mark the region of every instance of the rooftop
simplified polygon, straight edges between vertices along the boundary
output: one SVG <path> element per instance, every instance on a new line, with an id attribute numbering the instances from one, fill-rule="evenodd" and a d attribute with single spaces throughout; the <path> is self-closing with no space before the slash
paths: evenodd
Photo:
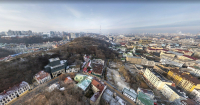
<path id="1" fill-rule="evenodd" d="M 50 61 L 48 62 L 51 62 L 56 61 L 61 59 L 57 58 L 52 58 L 48 60 Z"/>
<path id="2" fill-rule="evenodd" d="M 4 98 L 8 95 L 11 94 L 21 88 L 30 84 L 26 83 L 28 82 L 23 81 L 22 82 L 16 85 L 11 88 L 8 88 L 10 89 L 3 91 L 5 92 L 0 93 L 0 100 Z"/>
<path id="3" fill-rule="evenodd" d="M 40 80 L 44 78 L 49 76 L 50 74 L 46 72 L 42 71 L 38 72 L 36 75 L 35 73 L 35 78 L 38 80 Z"/>
<path id="4" fill-rule="evenodd" d="M 93 64 L 93 71 L 92 72 L 100 74 L 102 74 L 103 70 L 103 65 L 101 64 Z"/>
<path id="5" fill-rule="evenodd" d="M 92 82 L 92 86 L 93 85 L 101 91 L 99 92 L 103 91 L 103 90 L 105 86 L 105 84 L 97 79 L 98 78 L 93 78 Z"/>
<path id="6" fill-rule="evenodd" d="M 196 77 L 192 77 L 192 76 L 181 71 L 177 69 L 171 69 L 170 71 L 174 72 L 175 73 L 188 80 L 196 84 L 200 84 L 200 82 Z"/>
<path id="7" fill-rule="evenodd" d="M 169 80 L 168 80 L 163 76 L 155 71 L 156 70 L 151 70 L 153 74 L 157 76 L 161 81 L 166 82 L 173 82 Z"/>
<path id="8" fill-rule="evenodd" d="M 153 99 L 152 101 L 148 96 L 141 92 L 139 92 L 137 99 L 139 100 L 146 105 L 154 105 Z"/>

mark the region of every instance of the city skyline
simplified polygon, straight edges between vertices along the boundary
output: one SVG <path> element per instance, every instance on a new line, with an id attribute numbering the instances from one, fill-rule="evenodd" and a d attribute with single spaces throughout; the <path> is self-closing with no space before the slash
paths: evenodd
<path id="1" fill-rule="evenodd" d="M 26 3 L 18 3 L 0 4 L 0 31 L 17 30 L 31 30 L 35 32 L 61 31 L 78 32 L 82 31 L 85 32 L 91 32 L 100 33 L 100 25 L 101 27 L 101 32 L 104 33 L 159 33 L 175 33 L 180 31 L 183 33 L 199 33 L 200 24 L 200 12 L 197 4 L 187 3 L 140 3 L 135 3 L 73 3 L 68 4 L 64 3 L 32 3 L 34 4 Z"/>

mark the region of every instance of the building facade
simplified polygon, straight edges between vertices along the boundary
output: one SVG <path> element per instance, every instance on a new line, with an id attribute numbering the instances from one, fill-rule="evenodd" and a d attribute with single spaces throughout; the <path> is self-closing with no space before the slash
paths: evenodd
<path id="1" fill-rule="evenodd" d="M 16 85 L 13 87 L 1 93 L 0 94 L 0 105 L 6 105 L 13 101 L 14 100 L 18 97 L 19 97 L 29 91 L 30 87 L 28 83 L 24 81 L 23 80 L 20 84 Z"/>
<path id="2" fill-rule="evenodd" d="M 144 72 L 144 76 L 152 86 L 159 90 L 161 90 L 165 84 L 172 85 L 172 81 L 170 81 L 165 78 L 154 70 L 149 70 L 147 67 L 146 70 Z"/>
<path id="3" fill-rule="evenodd" d="M 37 73 L 34 77 L 36 81 L 40 84 L 42 84 L 52 79 L 51 78 L 51 77 L 49 73 L 43 71 L 39 71 L 41 72 Z"/>
<path id="4" fill-rule="evenodd" d="M 51 77 L 56 77 L 61 74 L 64 73 L 65 73 L 66 66 L 67 64 L 67 60 L 61 60 L 58 58 L 51 58 L 50 60 L 49 58 L 49 63 L 46 67 L 45 65 L 45 71 L 51 74 L 53 76 Z"/>

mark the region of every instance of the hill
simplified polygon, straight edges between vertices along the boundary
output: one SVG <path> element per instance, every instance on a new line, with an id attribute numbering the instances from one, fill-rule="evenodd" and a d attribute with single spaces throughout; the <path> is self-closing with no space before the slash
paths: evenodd
<path id="1" fill-rule="evenodd" d="M 2 58 L 15 53 L 13 52 L 15 51 L 11 51 L 4 49 L 0 48 L 0 58 Z"/>
<path id="2" fill-rule="evenodd" d="M 40 52 L 26 54 L 18 56 L 9 62 L 0 62 L 0 84 L 1 82 L 0 92 L 9 88 L 21 82 L 21 81 L 25 81 L 31 84 L 32 82 L 33 76 L 38 72 L 44 69 L 43 67 L 48 64 L 48 59 L 54 57 L 59 57 L 60 59 L 64 59 L 68 60 L 68 64 L 71 64 L 78 60 L 82 60 L 83 62 L 83 54 L 92 54 L 93 58 L 112 59 L 119 55 L 117 55 L 117 53 L 109 49 L 108 47 L 110 44 L 105 41 L 88 37 L 81 37 L 83 38 L 78 38 L 73 40 L 73 41 L 66 44 L 58 48 L 51 50 L 47 52 L 42 51 Z"/>

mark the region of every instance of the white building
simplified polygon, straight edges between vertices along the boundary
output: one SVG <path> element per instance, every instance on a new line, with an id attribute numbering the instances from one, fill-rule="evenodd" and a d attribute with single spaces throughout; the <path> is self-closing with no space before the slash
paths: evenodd
<path id="1" fill-rule="evenodd" d="M 79 72 L 80 71 L 80 67 L 76 67 L 76 65 L 69 65 L 71 66 L 67 66 L 66 69 L 66 73 L 70 73 Z"/>
<path id="2" fill-rule="evenodd" d="M 36 81 L 40 84 L 42 84 L 52 79 L 51 78 L 51 77 L 49 73 L 43 71 L 39 71 L 41 72 L 37 73 L 34 77 Z"/>
<path id="3" fill-rule="evenodd" d="M 16 85 L 13 87 L 1 93 L 0 94 L 0 105 L 4 105 L 8 104 L 12 101 L 18 97 L 19 97 L 30 89 L 29 84 L 27 82 L 23 81 L 19 84 L 17 85 Z"/>

